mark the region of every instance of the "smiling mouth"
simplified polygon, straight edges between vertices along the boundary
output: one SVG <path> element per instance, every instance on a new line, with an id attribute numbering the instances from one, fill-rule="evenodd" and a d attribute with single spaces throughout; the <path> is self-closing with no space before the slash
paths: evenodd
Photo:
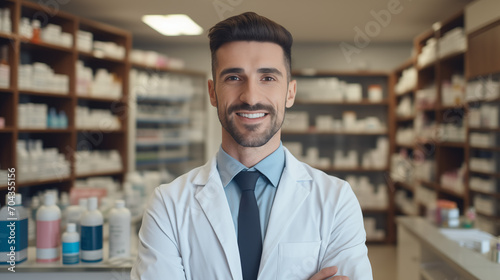
<path id="1" fill-rule="evenodd" d="M 251 119 L 254 119 L 263 117 L 268 114 L 264 113 L 253 113 L 249 114 L 245 113 L 237 113 L 237 115 L 243 117 Z"/>

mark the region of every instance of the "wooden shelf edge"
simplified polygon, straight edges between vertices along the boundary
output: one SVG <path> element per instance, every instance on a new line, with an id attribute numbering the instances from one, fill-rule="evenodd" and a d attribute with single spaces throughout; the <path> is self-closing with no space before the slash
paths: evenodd
<path id="1" fill-rule="evenodd" d="M 67 182 L 72 180 L 72 178 L 70 177 L 65 177 L 63 178 L 53 178 L 41 180 L 29 181 L 16 181 L 16 186 L 19 187 L 27 187 L 31 186 L 48 184 L 61 183 Z"/>
<path id="2" fill-rule="evenodd" d="M 369 101 L 368 99 L 365 99 L 358 102 L 340 101 L 327 101 L 329 100 L 321 101 L 322 100 L 315 101 L 301 100 L 299 99 L 295 101 L 295 104 L 304 105 L 343 105 L 364 106 L 379 106 L 386 105 L 390 104 L 388 100 L 384 100 L 376 102 Z"/>
<path id="3" fill-rule="evenodd" d="M 328 77 L 337 76 L 339 77 L 346 76 L 365 77 L 363 76 L 374 77 L 378 76 L 380 77 L 389 78 L 390 72 L 380 71 L 362 71 L 364 70 L 356 71 L 339 71 L 319 70 L 315 70 L 312 75 L 308 74 L 309 73 L 304 73 L 304 69 L 296 69 L 292 71 L 292 76 L 297 77 Z"/>
<path id="4" fill-rule="evenodd" d="M 19 89 L 19 94 L 24 95 L 31 95 L 47 97 L 56 98 L 71 99 L 72 97 L 73 96 L 68 93 L 56 93 L 45 91 L 37 91 L 25 89 Z"/>
<path id="5" fill-rule="evenodd" d="M 132 68 L 139 68 L 141 69 L 154 71 L 163 72 L 175 74 L 180 74 L 196 76 L 205 77 L 206 73 L 198 71 L 182 69 L 165 67 L 161 66 L 150 66 L 143 64 L 134 62 L 130 62 Z"/>
<path id="6" fill-rule="evenodd" d="M 20 38 L 21 46 L 23 49 L 23 45 L 29 48 L 38 48 L 56 51 L 63 52 L 68 54 L 72 54 L 74 50 L 74 46 L 70 47 L 62 46 L 56 44 L 48 43 L 43 41 L 36 43 L 31 42 L 29 39 L 24 38 Z"/>
<path id="7" fill-rule="evenodd" d="M 99 97 L 84 95 L 76 95 L 77 99 L 82 100 L 94 101 L 101 102 L 112 103 L 117 102 L 122 103 L 126 102 L 126 101 L 123 96 L 121 96 L 118 98 L 113 98 Z"/>
<path id="8" fill-rule="evenodd" d="M 74 130 L 70 128 L 64 129 L 48 129 L 50 128 L 44 129 L 37 129 L 25 128 L 21 128 L 17 130 L 20 133 L 63 133 L 70 133 Z"/>
<path id="9" fill-rule="evenodd" d="M 124 171 L 122 170 L 114 170 L 116 171 L 111 171 L 97 172 L 81 174 L 75 174 L 75 178 L 79 179 L 82 178 L 92 177 L 107 176 L 121 175 Z"/>
<path id="10" fill-rule="evenodd" d="M 126 61 L 125 57 L 121 59 L 117 58 L 110 57 L 106 56 L 97 56 L 95 55 L 91 52 L 87 52 L 79 50 L 78 51 L 78 55 L 83 57 L 101 61 L 105 61 L 120 64 L 125 64 L 126 62 Z"/>
<path id="11" fill-rule="evenodd" d="M 373 132 L 350 132 L 346 131 L 342 132 L 332 132 L 328 131 L 328 132 L 319 131 L 313 130 L 315 131 L 297 131 L 286 130 L 282 131 L 282 134 L 287 135 L 385 135 L 389 133 L 387 131 Z"/>

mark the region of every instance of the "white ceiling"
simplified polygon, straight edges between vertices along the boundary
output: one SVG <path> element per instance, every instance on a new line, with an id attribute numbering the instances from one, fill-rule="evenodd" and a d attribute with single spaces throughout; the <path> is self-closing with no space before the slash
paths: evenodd
<path id="1" fill-rule="evenodd" d="M 208 29 L 221 19 L 248 11 L 253 11 L 265 16 L 283 25 L 293 34 L 295 42 L 353 42 L 356 33 L 355 28 L 365 29 L 366 25 L 375 20 L 371 12 L 388 11 L 388 5 L 395 5 L 400 12 L 392 15 L 386 26 L 381 26 L 380 31 L 371 38 L 371 42 L 388 43 L 411 42 L 415 36 L 430 28 L 433 23 L 447 18 L 463 8 L 470 0 L 312 0 L 308 1 L 288 0 L 144 0 L 58 0 L 52 2 L 59 3 L 59 9 L 66 11 L 75 15 L 103 22 L 129 30 L 133 33 L 134 45 L 143 47 L 148 45 L 155 46 L 167 44 L 190 43 L 204 43 L 208 42 L 206 35 Z M 203 35 L 191 37 L 164 37 L 141 22 L 141 16 L 145 14 L 173 14 L 183 13 L 188 15 L 206 30 Z"/>

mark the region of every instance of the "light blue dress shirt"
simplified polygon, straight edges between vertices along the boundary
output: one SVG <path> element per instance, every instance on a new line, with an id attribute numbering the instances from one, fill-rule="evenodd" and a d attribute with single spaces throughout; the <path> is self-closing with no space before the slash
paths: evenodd
<path id="1" fill-rule="evenodd" d="M 255 189 L 255 194 L 259 210 L 259 215 L 261 226 L 261 236 L 264 239 L 272 206 L 280 179 L 285 165 L 285 155 L 282 143 L 272 154 L 271 154 L 252 167 L 248 168 L 225 152 L 221 147 L 218 152 L 216 158 L 217 166 L 225 193 L 230 209 L 236 233 L 238 228 L 238 215 L 241 196 L 241 191 L 233 179 L 241 170 L 251 171 L 258 171 L 262 174 L 257 181 Z"/>

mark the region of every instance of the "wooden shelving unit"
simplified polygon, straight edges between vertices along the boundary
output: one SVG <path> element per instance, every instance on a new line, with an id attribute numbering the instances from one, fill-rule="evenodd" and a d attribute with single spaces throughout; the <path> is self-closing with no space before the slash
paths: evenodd
<path id="1" fill-rule="evenodd" d="M 470 185 L 470 178 L 474 176 L 484 179 L 500 178 L 498 166 L 494 172 L 479 171 L 470 166 L 470 159 L 478 155 L 482 156 L 487 155 L 498 158 L 500 154 L 500 146 L 497 141 L 495 146 L 482 147 L 471 144 L 470 133 L 488 133 L 500 138 L 500 129 L 496 127 L 473 127 L 468 124 L 468 118 L 470 110 L 483 104 L 498 106 L 498 98 L 489 99 L 477 98 L 472 101 L 464 101 L 454 104 L 444 104 L 442 83 L 451 79 L 452 75 L 457 74 L 462 75 L 469 81 L 485 80 L 491 76 L 497 82 L 500 77 L 500 44 L 497 39 L 500 32 L 500 21 L 498 21 L 468 35 L 467 41 L 468 49 L 464 51 L 455 51 L 442 56 L 436 55 L 436 60 L 418 67 L 416 57 L 410 59 L 393 72 L 393 76 L 396 80 L 400 78 L 403 70 L 413 67 L 417 68 L 418 78 L 415 90 L 409 90 L 395 96 L 394 101 L 397 105 L 404 96 L 411 96 L 415 99 L 414 92 L 432 86 L 436 87 L 436 100 L 435 104 L 417 107 L 417 114 L 423 114 L 426 120 L 432 120 L 438 125 L 453 123 L 464 126 L 466 131 L 464 141 L 450 140 L 446 134 L 437 134 L 430 138 L 414 137 L 418 139 L 412 144 L 395 144 L 392 154 L 403 152 L 410 156 L 406 166 L 413 168 L 419 163 L 413 160 L 425 158 L 435 160 L 435 175 L 430 182 L 408 177 L 408 182 L 395 181 L 393 185 L 397 191 L 404 191 L 410 199 L 414 196 L 416 184 L 435 193 L 438 199 L 448 199 L 456 202 L 462 215 L 473 203 L 474 195 L 493 199 L 497 205 L 500 201 L 498 183 L 493 187 L 497 188 L 492 192 L 473 190 Z M 464 16 L 462 11 L 440 23 L 438 29 L 431 29 L 416 37 L 414 43 L 418 56 L 429 39 L 439 40 L 447 32 L 457 27 L 464 27 Z M 463 180 L 463 191 L 441 185 L 440 176 L 445 172 L 457 169 L 461 166 L 465 166 L 465 172 Z M 394 123 L 397 129 L 401 127 L 412 127 L 417 117 L 413 116 L 395 118 Z M 499 235 L 500 229 L 498 219 L 500 211 L 494 216 L 481 215 L 492 222 L 499 229 L 492 234 Z M 424 215 L 426 210 L 425 204 L 420 206 L 420 215 Z M 415 135 L 421 134 L 417 131 Z"/>
<path id="2" fill-rule="evenodd" d="M 2 3 L 2 8 L 9 8 L 11 12 L 12 26 L 12 34 L 0 33 L 0 46 L 6 46 L 8 50 L 8 64 L 10 68 L 10 87 L 0 89 L 0 117 L 5 118 L 5 127 L 0 129 L 0 169 L 15 167 L 18 171 L 19 158 L 16 153 L 17 140 L 43 139 L 44 147 L 56 148 L 70 163 L 70 172 L 69 176 L 27 181 L 17 174 L 16 190 L 29 197 L 39 191 L 51 188 L 67 191 L 72 188 L 76 179 L 83 177 L 75 174 L 76 152 L 82 149 L 101 150 L 117 150 L 121 157 L 123 169 L 119 172 L 86 174 L 85 177 L 105 175 L 109 175 L 122 182 L 127 171 L 128 156 L 126 147 L 128 139 L 127 127 L 128 107 L 128 75 L 130 67 L 128 60 L 131 43 L 131 35 L 128 31 L 85 19 L 36 3 L 19 0 L 9 0 Z M 94 72 L 98 68 L 104 68 L 113 73 L 121 80 L 122 97 L 118 99 L 114 98 L 80 96 L 76 94 L 77 79 L 76 74 L 76 65 L 78 60 L 83 60 Z M 19 87 L 19 66 L 36 62 L 40 62 L 47 64 L 55 73 L 68 76 L 69 84 L 68 91 L 64 93 L 52 92 L 44 89 L 38 90 Z M 42 103 L 65 113 L 68 121 L 67 128 L 56 129 L 20 128 L 18 124 L 19 117 L 18 104 L 27 102 Z M 22 17 L 36 19 L 40 13 L 52 15 L 41 25 L 55 24 L 61 27 L 62 31 L 71 34 L 73 38 L 70 47 L 56 45 L 42 40 L 35 42 L 21 36 L 20 23 Z M 91 108 L 108 109 L 111 113 L 119 116 L 122 125 L 120 130 L 93 129 L 93 130 L 76 128 L 76 107 L 83 104 Z M 121 59 L 97 58 L 93 55 L 77 51 L 78 30 L 90 31 L 96 40 L 113 42 L 125 48 L 125 56 Z M 1 181 L 0 186 L 0 200 L 2 204 L 7 188 Z M 90 141 L 87 136 L 99 134 L 99 141 Z"/>
<path id="3" fill-rule="evenodd" d="M 360 84 L 362 89 L 362 98 L 358 101 L 339 101 L 325 100 L 313 98 L 301 97 L 301 89 L 305 86 L 299 87 L 295 103 L 289 112 L 307 112 L 309 116 L 309 127 L 305 130 L 296 130 L 293 126 L 288 129 L 284 127 L 282 131 L 282 138 L 285 146 L 290 142 L 301 142 L 304 154 L 307 148 L 318 148 L 321 158 L 329 158 L 330 162 L 334 157 L 334 150 L 356 150 L 358 154 L 358 167 L 337 167 L 333 165 L 329 167 L 321 166 L 311 163 L 311 165 L 329 174 L 345 179 L 349 176 L 368 177 L 370 181 L 376 188 L 380 185 L 386 185 L 386 176 L 389 170 L 389 166 L 379 167 L 363 167 L 361 157 L 367 150 L 375 148 L 378 137 L 384 137 L 388 139 L 393 127 L 389 122 L 389 116 L 392 106 L 390 87 L 390 74 L 382 72 L 341 72 L 319 71 L 312 76 L 303 74 L 298 71 L 293 71 L 292 75 L 299 80 L 306 79 L 312 83 L 324 78 L 336 78 L 347 83 L 353 83 Z M 334 128 L 328 129 L 317 127 L 315 121 L 317 116 L 330 116 L 336 120 L 342 117 L 342 111 L 354 111 L 358 116 L 358 120 L 366 117 L 373 116 L 379 118 L 384 125 L 384 129 L 371 130 L 341 129 Z M 378 207 L 362 206 L 363 216 L 376 219 L 377 228 L 384 230 L 385 234 L 383 238 L 367 237 L 368 242 L 383 243 L 394 241 L 393 215 L 394 211 L 392 193 L 387 187 L 388 204 Z M 368 87 L 375 84 L 381 86 L 383 94 L 381 101 L 371 101 L 368 97 Z M 386 159 L 389 165 L 389 153 Z M 309 91 L 312 89 L 303 89 Z M 295 155 L 300 157 L 304 155 Z"/>

